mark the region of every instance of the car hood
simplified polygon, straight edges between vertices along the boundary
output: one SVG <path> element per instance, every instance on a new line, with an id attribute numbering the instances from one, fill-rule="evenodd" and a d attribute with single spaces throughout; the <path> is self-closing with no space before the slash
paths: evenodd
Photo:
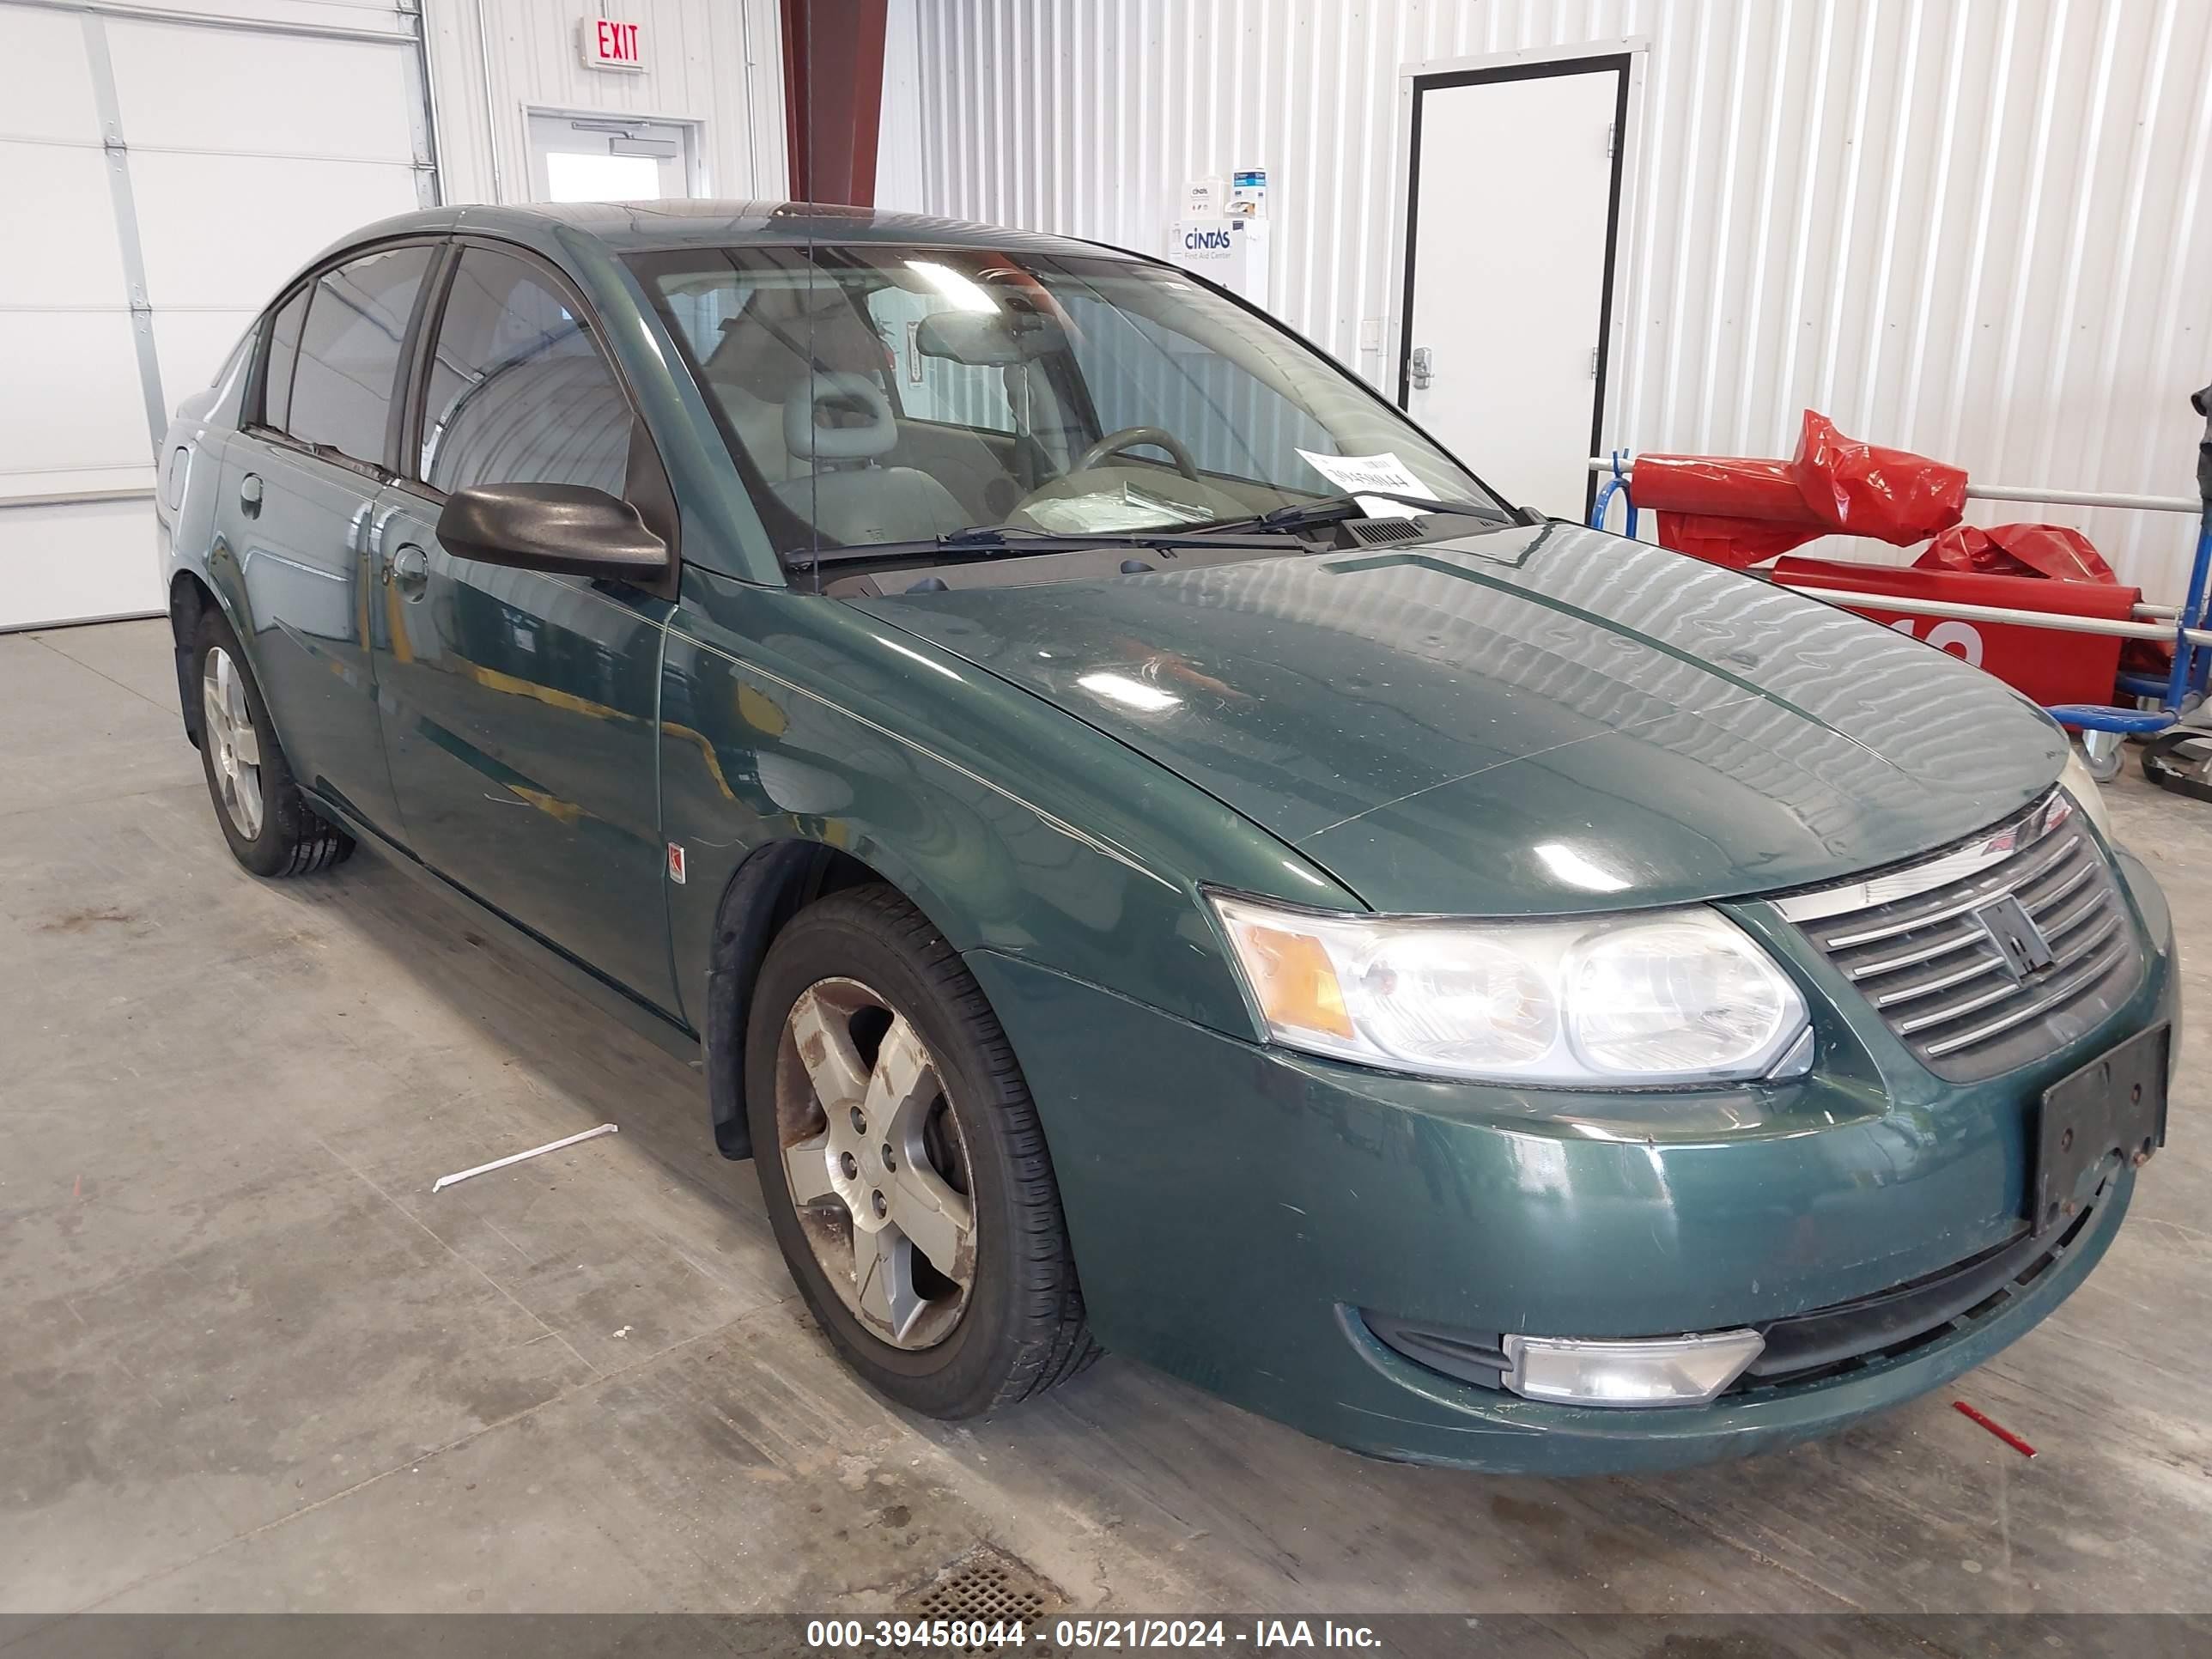
<path id="1" fill-rule="evenodd" d="M 861 608 L 1054 703 L 1170 769 L 1295 847 L 1380 911 L 1510 915 L 1641 906 L 1754 894 L 1832 879 L 1927 851 L 1996 821 L 2051 786 L 2063 762 L 2063 734 L 1997 680 L 1893 630 L 1739 574 L 1598 532 L 1550 524 L 1389 550 L 1290 556 L 1087 580 L 966 588 L 863 599 Z"/>

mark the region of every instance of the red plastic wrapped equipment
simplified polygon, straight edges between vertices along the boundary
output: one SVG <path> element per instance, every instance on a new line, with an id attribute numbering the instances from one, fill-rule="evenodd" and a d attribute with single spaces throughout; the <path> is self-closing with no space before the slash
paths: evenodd
<path id="1" fill-rule="evenodd" d="M 2013 524 L 1988 527 L 1959 525 L 1940 534 L 1914 563 L 1920 568 L 1940 568 L 1990 574 L 2042 577 L 2063 580 L 2116 584 L 2117 574 L 2083 534 L 2069 528 L 2041 524 Z"/>
<path id="2" fill-rule="evenodd" d="M 2045 578 L 2062 581 L 2100 585 L 2128 593 L 2131 605 L 2141 599 L 2139 589 L 2119 590 L 2117 574 L 2086 537 L 2071 528 L 2046 525 L 2014 524 L 1987 527 L 1959 526 L 1939 535 L 1915 562 L 1915 568 L 1998 575 Z M 2119 666 L 2124 672 L 2159 678 L 2171 672 L 2172 647 L 2154 641 L 2131 639 L 2120 642 Z M 2048 700 L 2054 702 L 2101 702 L 2118 692 Z M 2119 619 L 2128 619 L 2132 611 L 2112 612 Z M 2053 608 L 2032 599 L 2032 608 Z"/>
<path id="3" fill-rule="evenodd" d="M 1738 569 L 1764 562 L 1821 536 L 1838 533 L 1869 537 L 1905 547 L 1958 525 L 1964 507 L 1965 471 L 1911 453 L 1848 439 L 1825 416 L 1807 410 L 1796 455 L 1790 461 L 1642 454 L 1636 460 L 1633 491 L 1637 505 L 1656 512 L 1661 544 Z"/>

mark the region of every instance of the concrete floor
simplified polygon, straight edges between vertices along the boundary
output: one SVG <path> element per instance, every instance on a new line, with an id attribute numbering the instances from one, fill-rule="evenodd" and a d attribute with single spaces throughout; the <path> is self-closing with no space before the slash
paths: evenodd
<path id="1" fill-rule="evenodd" d="M 983 1540 L 1025 1559 L 1083 1608 L 1307 1611 L 2203 1610 L 2212 1600 L 2212 1126 L 2206 952 L 2189 970 L 2197 1018 L 2171 1131 L 2123 1235 L 2087 1287 L 2035 1334 L 1958 1386 L 1825 1444 L 1663 1478 L 1559 1483 L 1379 1465 L 1329 1449 L 1113 1357 L 1041 1406 L 958 1428 L 902 1418 L 848 1378 L 804 1318 L 762 1215 L 751 1170 L 714 1154 L 696 1077 L 365 855 L 328 878 L 264 884 L 228 858 L 179 723 L 164 626 L 145 623 L 0 637 L 0 1610 L 520 1609 L 871 1612 Z M 2130 781 L 2111 792 L 2123 832 L 2158 868 L 2191 941 L 2212 925 L 2212 811 Z M 432 1197 L 434 1176 L 611 1120 L 622 1133 Z M 2028 1462 L 1949 1408 L 1954 1395 L 1972 1401 L 2042 1449 Z"/>

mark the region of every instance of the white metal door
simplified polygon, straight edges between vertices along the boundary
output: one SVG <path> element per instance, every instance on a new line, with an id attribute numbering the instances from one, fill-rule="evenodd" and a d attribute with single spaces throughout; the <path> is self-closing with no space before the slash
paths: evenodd
<path id="1" fill-rule="evenodd" d="M 0 76 L 0 217 L 11 257 L 0 268 L 0 629 L 161 611 L 152 500 L 154 444 L 178 402 L 208 384 L 248 321 L 291 271 L 347 230 L 434 199 L 419 47 L 407 15 L 390 14 L 391 27 L 159 15 L 158 3 L 73 10 L 0 2 L 0 25 L 10 44 Z"/>
<path id="2" fill-rule="evenodd" d="M 1414 79 L 1401 398 L 1410 412 L 1509 500 L 1569 519 L 1583 515 L 1590 483 L 1586 464 L 1600 433 L 1629 59 L 1608 57 L 1504 66 Z"/>
<path id="3" fill-rule="evenodd" d="M 575 115 L 532 110 L 528 118 L 532 198 L 546 202 L 626 201 L 684 198 L 694 194 L 696 143 L 694 128 L 689 123 Z"/>

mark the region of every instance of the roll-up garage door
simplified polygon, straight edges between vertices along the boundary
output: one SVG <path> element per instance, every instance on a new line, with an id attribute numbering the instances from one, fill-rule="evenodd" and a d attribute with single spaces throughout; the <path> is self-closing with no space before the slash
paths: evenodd
<path id="1" fill-rule="evenodd" d="M 0 0 L 0 25 L 10 46 L 0 64 L 0 629 L 161 611 L 152 502 L 152 445 L 175 404 L 210 381 L 245 326 L 286 276 L 329 241 L 369 221 L 435 201 L 436 185 L 416 15 L 386 5 L 229 0 L 231 11 L 46 0 Z"/>

